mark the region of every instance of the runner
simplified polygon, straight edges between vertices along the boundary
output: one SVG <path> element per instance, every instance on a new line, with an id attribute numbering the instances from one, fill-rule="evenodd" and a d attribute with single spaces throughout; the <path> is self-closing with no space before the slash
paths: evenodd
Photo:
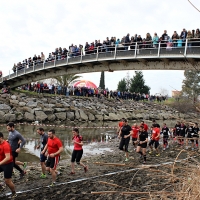
<path id="1" fill-rule="evenodd" d="M 120 138 L 121 136 L 121 139 L 119 147 L 120 150 L 124 150 L 126 155 L 126 159 L 125 160 L 126 162 L 129 161 L 129 157 L 128 148 L 130 140 L 130 135 L 131 135 L 130 133 L 132 129 L 131 128 L 128 124 L 127 120 L 125 118 L 124 120 L 124 124 L 120 131 L 118 137 Z"/>
<path id="2" fill-rule="evenodd" d="M 160 130 L 157 126 L 156 124 L 153 124 L 152 130 L 152 134 L 151 139 L 149 143 L 149 145 L 151 149 L 151 151 L 149 151 L 149 154 L 152 154 L 153 150 L 153 144 L 157 153 L 156 156 L 160 156 L 159 150 L 158 150 L 160 135 Z"/>
<path id="3" fill-rule="evenodd" d="M 196 146 L 198 149 L 198 142 L 199 134 L 199 130 L 198 123 L 195 123 L 194 128 L 194 133 L 193 137 L 195 138 L 196 142 Z"/>
<path id="4" fill-rule="evenodd" d="M 168 132 L 169 134 L 169 129 L 166 125 L 166 123 L 164 123 L 162 128 L 162 132 L 161 132 L 163 135 L 163 149 L 164 151 L 167 147 L 168 149 L 168 140 L 169 136 Z"/>
<path id="5" fill-rule="evenodd" d="M 177 137 L 178 139 L 180 137 L 181 125 L 181 124 L 178 120 L 174 128 L 173 137 L 176 138 Z M 178 144 L 181 144 L 181 140 L 179 139 L 178 140 Z M 176 139 L 175 138 L 175 140 L 176 140 Z"/>
<path id="6" fill-rule="evenodd" d="M 73 135 L 72 141 L 74 144 L 74 149 L 72 153 L 71 162 L 71 173 L 69 174 L 75 174 L 75 160 L 77 164 L 83 166 L 85 173 L 88 171 L 88 167 L 81 162 L 80 161 L 82 157 L 83 153 L 83 147 L 82 149 L 83 144 L 82 140 L 83 140 L 82 136 L 79 135 L 79 130 L 78 128 L 74 128 L 72 131 Z"/>
<path id="7" fill-rule="evenodd" d="M 140 154 L 142 159 L 142 155 L 144 160 L 143 163 L 144 164 L 146 164 L 146 150 L 148 139 L 148 133 L 145 131 L 143 126 L 140 126 L 139 129 L 138 140 L 138 144 L 136 152 Z"/>
<path id="8" fill-rule="evenodd" d="M 184 123 L 182 122 L 181 121 L 180 132 L 180 138 L 185 138 L 186 131 L 186 127 Z M 183 147 L 184 143 L 184 140 L 182 139 L 180 139 L 180 143 Z"/>
<path id="9" fill-rule="evenodd" d="M 189 139 L 193 138 L 194 132 L 193 123 L 189 122 L 189 124 L 186 130 L 187 138 L 191 138 Z M 188 149 L 189 148 L 188 143 L 188 139 L 186 139 L 186 145 L 185 149 Z M 194 150 L 194 140 L 190 140 L 192 143 L 192 150 Z"/>
<path id="10" fill-rule="evenodd" d="M 60 153 L 64 150 L 63 149 L 62 143 L 59 138 L 55 136 L 55 131 L 54 129 L 50 129 L 48 133 L 48 140 L 46 145 L 41 153 L 44 154 L 45 154 L 46 150 L 48 152 L 46 164 L 46 171 L 50 171 L 50 172 L 52 176 L 52 182 L 51 186 L 54 186 L 56 183 L 56 168 L 59 162 L 60 157 Z"/>
<path id="11" fill-rule="evenodd" d="M 40 136 L 40 145 L 37 146 L 37 149 L 41 148 L 39 149 L 41 149 L 41 153 L 43 151 L 45 146 L 46 146 L 48 139 L 48 135 L 45 133 L 43 128 L 39 128 L 38 127 L 37 132 Z M 46 152 L 45 151 L 43 155 L 42 153 L 40 155 L 40 159 L 42 171 L 42 173 L 40 177 L 41 178 L 46 178 L 46 169 L 45 162 L 47 158 L 45 155 Z"/>
<path id="12" fill-rule="evenodd" d="M 14 199 L 17 195 L 15 191 L 15 186 L 12 181 L 12 177 L 13 163 L 13 159 L 12 152 L 10 144 L 6 141 L 4 139 L 3 133 L 0 132 L 0 173 L 3 172 L 4 172 L 4 180 L 6 185 L 8 186 L 12 193 L 12 198 Z M 3 186 L 1 186 L 0 191 L 2 191 L 4 189 Z"/>
<path id="13" fill-rule="evenodd" d="M 143 123 L 145 122 L 143 121 L 142 120 L 140 125 L 143 126 L 145 131 L 148 132 L 148 128 L 149 129 L 147 124 Z"/>
<path id="14" fill-rule="evenodd" d="M 126 118 L 122 118 L 118 124 L 118 129 L 117 133 L 118 135 L 121 129 L 124 124 L 124 119 Z"/>
<path id="15" fill-rule="evenodd" d="M 132 126 L 132 140 L 134 148 L 134 151 L 137 147 L 137 143 L 138 137 L 139 128 L 136 123 Z"/>
<path id="16" fill-rule="evenodd" d="M 23 171 L 16 162 L 16 157 L 17 159 L 19 152 L 20 154 L 20 151 L 23 147 L 26 141 L 25 140 L 21 134 L 17 131 L 16 131 L 14 127 L 14 123 L 13 122 L 9 122 L 7 125 L 7 129 L 9 132 L 8 141 L 10 145 L 11 146 L 13 159 L 14 167 L 15 168 L 20 172 L 20 178 L 23 178 L 25 174 L 25 170 L 27 166 L 27 165 L 26 161 L 23 166 L 24 167 Z M 21 161 L 17 161 L 18 163 Z M 18 142 L 21 141 L 20 143 Z"/>

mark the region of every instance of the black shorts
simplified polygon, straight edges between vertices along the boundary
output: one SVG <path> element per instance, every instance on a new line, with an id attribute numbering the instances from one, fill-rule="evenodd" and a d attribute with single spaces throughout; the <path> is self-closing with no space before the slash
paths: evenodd
<path id="1" fill-rule="evenodd" d="M 50 167 L 51 169 L 56 170 L 56 168 L 59 162 L 60 158 L 60 156 L 56 156 L 56 157 L 51 158 L 53 157 L 48 157 L 46 163 L 46 167 Z"/>
<path id="2" fill-rule="evenodd" d="M 130 137 L 128 138 L 121 138 L 120 144 L 119 147 L 120 150 L 125 150 L 125 152 L 128 152 L 128 147 L 130 139 Z M 122 148 L 125 146 L 125 149 Z"/>
<path id="3" fill-rule="evenodd" d="M 146 148 L 147 146 L 147 142 L 140 144 L 139 142 L 138 146 L 140 146 L 142 148 Z"/>
<path id="4" fill-rule="evenodd" d="M 182 133 L 178 136 L 185 137 L 185 133 Z"/>
<path id="5" fill-rule="evenodd" d="M 12 151 L 12 155 L 14 159 L 15 158 L 18 157 L 18 153 L 14 151 Z"/>
<path id="6" fill-rule="evenodd" d="M 153 140 L 152 139 L 149 143 L 149 146 L 153 146 L 154 144 L 155 149 L 157 149 L 159 145 L 159 141 Z"/>
<path id="7" fill-rule="evenodd" d="M 188 133 L 187 136 L 187 138 L 192 138 L 192 137 L 191 133 Z"/>
<path id="8" fill-rule="evenodd" d="M 81 160 L 83 154 L 83 150 L 73 150 L 71 160 L 71 162 L 75 162 L 75 160 L 77 164 L 80 164 L 80 160 Z"/>
<path id="9" fill-rule="evenodd" d="M 0 172 L 4 172 L 4 178 L 6 179 L 10 179 L 12 177 L 13 167 L 13 162 L 10 163 L 2 165 L 0 165 Z"/>
<path id="10" fill-rule="evenodd" d="M 48 159 L 47 158 L 44 154 L 40 154 L 40 162 L 44 162 Z"/>
<path id="11" fill-rule="evenodd" d="M 132 141 L 133 143 L 137 141 L 137 138 L 132 138 Z"/>

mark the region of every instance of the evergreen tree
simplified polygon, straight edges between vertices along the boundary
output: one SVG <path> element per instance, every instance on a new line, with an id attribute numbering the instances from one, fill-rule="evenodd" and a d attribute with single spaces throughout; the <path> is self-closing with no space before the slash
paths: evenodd
<path id="1" fill-rule="evenodd" d="M 101 73 L 101 74 L 99 87 L 102 89 L 105 89 L 105 74 L 103 70 Z"/>
<path id="2" fill-rule="evenodd" d="M 142 71 L 135 71 L 135 76 L 133 76 L 133 78 L 131 80 L 130 88 L 130 92 L 132 92 L 148 94 L 150 90 L 150 87 L 146 85 L 145 84 L 145 80 L 144 80 Z"/>
<path id="3" fill-rule="evenodd" d="M 121 92 L 127 91 L 127 84 L 125 78 L 124 78 L 120 81 L 119 81 L 118 85 L 117 90 Z"/>
<path id="4" fill-rule="evenodd" d="M 184 72 L 185 80 L 183 80 L 182 90 L 183 94 L 187 96 L 193 100 L 195 103 L 197 99 L 200 94 L 200 71 L 194 70 L 188 70 Z"/>

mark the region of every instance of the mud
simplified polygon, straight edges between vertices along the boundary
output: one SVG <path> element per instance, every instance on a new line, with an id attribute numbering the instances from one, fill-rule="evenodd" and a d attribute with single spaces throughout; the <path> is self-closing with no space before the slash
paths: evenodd
<path id="1" fill-rule="evenodd" d="M 114 151 L 93 155 L 87 155 L 81 160 L 90 167 L 87 173 L 85 173 L 82 167 L 76 165 L 75 175 L 69 175 L 70 171 L 70 160 L 61 160 L 59 167 L 60 174 L 57 179 L 57 184 L 52 187 L 48 186 L 51 184 L 51 175 L 47 175 L 47 179 L 40 179 L 41 170 L 39 163 L 28 163 L 27 172 L 24 178 L 20 180 L 17 171 L 13 177 L 13 180 L 15 184 L 18 195 L 15 199 L 18 200 L 45 200 L 49 199 L 76 200 L 110 200 L 114 199 L 118 200 L 129 199 L 134 199 L 138 200 L 151 199 L 155 200 L 160 199 L 176 199 L 177 197 L 173 191 L 178 191 L 179 178 L 172 178 L 172 169 L 176 177 L 185 177 L 187 172 L 185 170 L 188 165 L 197 165 L 192 160 L 187 158 L 195 157 L 197 162 L 200 160 L 198 151 L 183 151 L 179 156 L 178 161 L 173 168 L 174 161 L 182 149 L 176 144 L 171 145 L 170 148 L 165 151 L 161 151 L 161 156 L 156 158 L 155 154 L 151 155 L 147 154 L 147 161 L 146 166 L 142 164 L 138 154 L 133 149 L 133 147 L 130 143 L 130 158 L 128 162 L 125 162 L 125 153 L 118 150 L 118 141 L 114 139 L 107 143 L 99 143 L 99 148 L 109 147 Z M 7 187 L 4 192 L 0 194 L 0 199 L 5 200 L 9 199 L 9 190 Z M 120 166 L 115 166 L 103 165 L 103 163 L 114 163 L 123 164 Z M 137 194 L 124 194 L 124 192 L 137 192 Z M 92 192 L 103 192 L 101 194 L 93 194 Z M 107 193 L 101 191 L 107 191 Z"/>

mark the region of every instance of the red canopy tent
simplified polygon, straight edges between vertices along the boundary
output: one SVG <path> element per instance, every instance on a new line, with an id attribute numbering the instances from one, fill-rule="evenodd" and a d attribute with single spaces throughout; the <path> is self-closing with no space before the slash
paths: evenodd
<path id="1" fill-rule="evenodd" d="M 85 80 L 81 80 L 77 82 L 74 84 L 74 87 L 82 87 L 93 88 L 97 88 L 97 87 L 93 82 Z"/>

